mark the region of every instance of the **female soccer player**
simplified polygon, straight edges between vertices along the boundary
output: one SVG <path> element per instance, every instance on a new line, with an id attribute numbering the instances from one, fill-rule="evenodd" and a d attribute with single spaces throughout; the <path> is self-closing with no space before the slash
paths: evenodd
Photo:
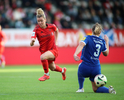
<path id="1" fill-rule="evenodd" d="M 43 66 L 44 72 L 44 76 L 40 77 L 39 80 L 40 81 L 44 81 L 50 78 L 49 71 L 49 67 L 51 71 L 55 71 L 63 73 L 62 74 L 62 79 L 65 80 L 66 78 L 66 68 L 64 67 L 63 69 L 60 67 L 56 65 L 55 64 L 54 62 L 58 55 L 58 50 L 56 44 L 57 44 L 58 32 L 59 32 L 57 27 L 53 24 L 47 24 L 46 21 L 46 17 L 43 10 L 40 8 L 38 8 L 36 13 L 37 21 L 38 25 L 34 28 L 33 33 L 31 37 L 31 40 L 30 45 L 33 46 L 36 38 L 36 36 L 38 40 L 40 45 L 39 49 L 41 53 L 41 54 L 40 58 Z"/>
<path id="2" fill-rule="evenodd" d="M 101 53 L 102 52 L 104 56 L 107 56 L 109 53 L 109 40 L 106 34 L 104 37 L 104 39 L 99 38 L 100 34 L 102 30 L 102 28 L 100 24 L 96 23 L 92 28 L 92 34 L 91 36 L 87 36 L 82 40 L 81 41 L 76 49 L 75 54 L 74 52 L 74 57 L 75 61 L 79 61 L 80 59 L 78 55 L 81 51 L 82 49 L 81 60 L 83 60 L 81 64 L 79 64 L 78 73 L 78 77 L 79 89 L 75 92 L 84 92 L 84 90 L 83 86 L 85 78 L 89 77 L 90 80 L 92 85 L 93 91 L 97 93 L 111 93 L 116 94 L 116 92 L 112 86 L 109 87 L 109 88 L 102 86 L 104 87 L 98 87 L 95 85 L 94 78 L 96 75 L 101 74 L 101 65 L 100 67 L 99 57 Z"/>
<path id="3" fill-rule="evenodd" d="M 6 67 L 5 66 L 5 59 L 3 54 L 4 50 L 4 44 L 6 43 L 7 39 L 5 33 L 2 31 L 1 26 L 0 24 L 0 63 L 2 68 Z"/>

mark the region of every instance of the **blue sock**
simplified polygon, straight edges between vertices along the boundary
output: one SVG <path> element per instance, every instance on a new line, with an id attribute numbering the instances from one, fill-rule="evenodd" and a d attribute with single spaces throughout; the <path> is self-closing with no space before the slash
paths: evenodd
<path id="1" fill-rule="evenodd" d="M 96 93 L 109 93 L 109 89 L 108 88 L 103 86 L 104 87 L 99 87 L 96 91 Z"/>
<path id="2" fill-rule="evenodd" d="M 84 82 L 85 78 L 81 76 L 83 75 L 79 74 L 79 71 L 78 73 L 78 77 L 79 89 L 82 89 L 83 87 Z"/>

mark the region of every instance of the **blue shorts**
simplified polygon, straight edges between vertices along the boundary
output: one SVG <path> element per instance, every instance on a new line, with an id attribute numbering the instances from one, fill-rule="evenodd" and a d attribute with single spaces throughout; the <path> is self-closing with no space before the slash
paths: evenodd
<path id="1" fill-rule="evenodd" d="M 78 75 L 79 73 L 82 77 L 87 78 L 89 77 L 90 81 L 94 82 L 94 79 L 96 75 L 101 74 L 101 66 L 99 66 L 101 65 L 97 66 L 93 67 L 95 66 L 90 66 L 86 64 L 83 62 L 79 65 L 78 71 Z"/>

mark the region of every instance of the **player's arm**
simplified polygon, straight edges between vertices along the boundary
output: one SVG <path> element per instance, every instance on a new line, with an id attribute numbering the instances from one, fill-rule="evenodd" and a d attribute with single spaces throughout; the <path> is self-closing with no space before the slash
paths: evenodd
<path id="1" fill-rule="evenodd" d="M 79 61 L 81 59 L 79 58 L 81 57 L 77 56 L 81 51 L 85 45 L 85 43 L 84 42 L 80 42 L 76 49 L 76 50 L 73 56 L 75 60 L 75 61 Z"/>
<path id="2" fill-rule="evenodd" d="M 107 56 L 109 53 L 109 39 L 106 34 L 105 36 L 104 34 L 104 39 L 106 43 L 107 50 L 104 52 L 102 52 L 104 56 Z"/>
<path id="3" fill-rule="evenodd" d="M 36 29 L 34 29 L 32 33 L 31 38 L 30 46 L 33 46 L 36 39 Z"/>
<path id="4" fill-rule="evenodd" d="M 58 27 L 54 33 L 55 33 L 55 44 L 57 45 L 58 34 L 59 32 Z"/>

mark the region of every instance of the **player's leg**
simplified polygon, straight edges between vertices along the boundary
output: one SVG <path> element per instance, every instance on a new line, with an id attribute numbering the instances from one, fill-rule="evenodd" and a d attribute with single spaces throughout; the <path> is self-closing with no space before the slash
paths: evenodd
<path id="1" fill-rule="evenodd" d="M 52 52 L 48 51 L 44 52 L 46 53 L 41 54 L 40 58 L 41 60 L 44 71 L 44 76 L 43 76 L 39 78 L 39 81 L 44 81 L 50 78 L 49 73 L 49 67 L 48 60 L 52 60 L 56 58 L 55 57 Z"/>
<path id="2" fill-rule="evenodd" d="M 49 60 L 41 60 L 44 71 L 44 76 L 41 77 L 37 80 L 41 81 L 44 81 L 50 78 L 49 74 L 48 61 Z"/>
<path id="3" fill-rule="evenodd" d="M 66 70 L 66 68 L 63 68 L 63 69 L 57 65 L 56 66 L 53 60 L 55 60 L 55 59 L 58 55 L 58 50 L 56 49 L 54 49 L 52 50 L 47 51 L 40 56 L 40 59 L 43 60 L 47 59 L 49 62 L 48 61 L 49 65 L 49 68 L 53 71 L 61 72 L 62 73 L 62 77 L 64 81 L 66 78 L 66 74 L 65 76 Z"/>
<path id="4" fill-rule="evenodd" d="M 92 67 L 92 73 L 91 74 L 90 80 L 92 85 L 92 88 L 94 92 L 96 92 L 96 93 L 111 93 L 112 91 L 114 91 L 114 88 L 113 87 L 112 88 L 110 87 L 110 88 L 107 88 L 107 87 L 103 86 L 102 87 L 97 87 L 94 81 L 94 79 L 96 75 L 101 74 L 101 67 L 100 66 L 97 66 L 97 67 Z M 110 88 L 111 88 L 111 89 Z"/>
<path id="5" fill-rule="evenodd" d="M 5 57 L 3 55 L 4 47 L 2 46 L 0 46 L 0 55 L 1 67 L 4 68 L 5 66 Z"/>
<path id="6" fill-rule="evenodd" d="M 96 83 L 91 81 L 92 87 L 94 92 L 99 93 L 109 93 L 116 94 L 116 92 L 112 86 L 109 86 L 109 88 L 105 87 L 106 86 L 98 87 L 94 84 Z"/>
<path id="7" fill-rule="evenodd" d="M 84 78 L 78 70 L 78 77 L 79 89 L 75 92 L 84 92 L 84 87 L 83 87 L 85 79 L 85 76 Z"/>
<path id="8" fill-rule="evenodd" d="M 100 66 L 91 67 L 92 69 L 90 80 L 91 82 L 93 91 L 97 93 L 109 93 L 109 89 L 103 86 L 104 87 L 97 87 L 94 81 L 95 76 L 99 74 L 101 74 L 101 66 L 99 65 Z"/>
<path id="9" fill-rule="evenodd" d="M 92 87 L 94 92 L 99 93 L 109 93 L 109 88 L 102 86 L 104 87 L 98 87 L 94 84 L 96 83 L 91 81 Z"/>
<path id="10" fill-rule="evenodd" d="M 41 55 L 40 58 L 42 60 L 54 60 L 55 58 L 54 54 L 50 51 L 47 51 Z"/>
<path id="11" fill-rule="evenodd" d="M 61 72 L 62 74 L 62 79 L 65 80 L 66 78 L 66 68 L 64 68 L 66 67 L 62 68 L 57 65 L 55 65 L 54 61 L 49 60 L 48 63 L 49 63 L 49 67 L 51 71 Z"/>
<path id="12" fill-rule="evenodd" d="M 1 67 L 4 68 L 5 66 L 5 58 L 3 54 L 1 57 Z"/>
<path id="13" fill-rule="evenodd" d="M 87 70 L 84 70 L 85 65 L 83 63 L 79 64 L 79 67 L 78 67 L 78 73 L 77 74 L 78 74 L 78 83 L 79 83 L 79 89 L 76 92 L 84 92 L 84 88 L 83 85 L 84 85 L 85 77 L 83 76 L 85 73 L 83 72 Z M 83 71 L 84 70 L 84 71 Z"/>

